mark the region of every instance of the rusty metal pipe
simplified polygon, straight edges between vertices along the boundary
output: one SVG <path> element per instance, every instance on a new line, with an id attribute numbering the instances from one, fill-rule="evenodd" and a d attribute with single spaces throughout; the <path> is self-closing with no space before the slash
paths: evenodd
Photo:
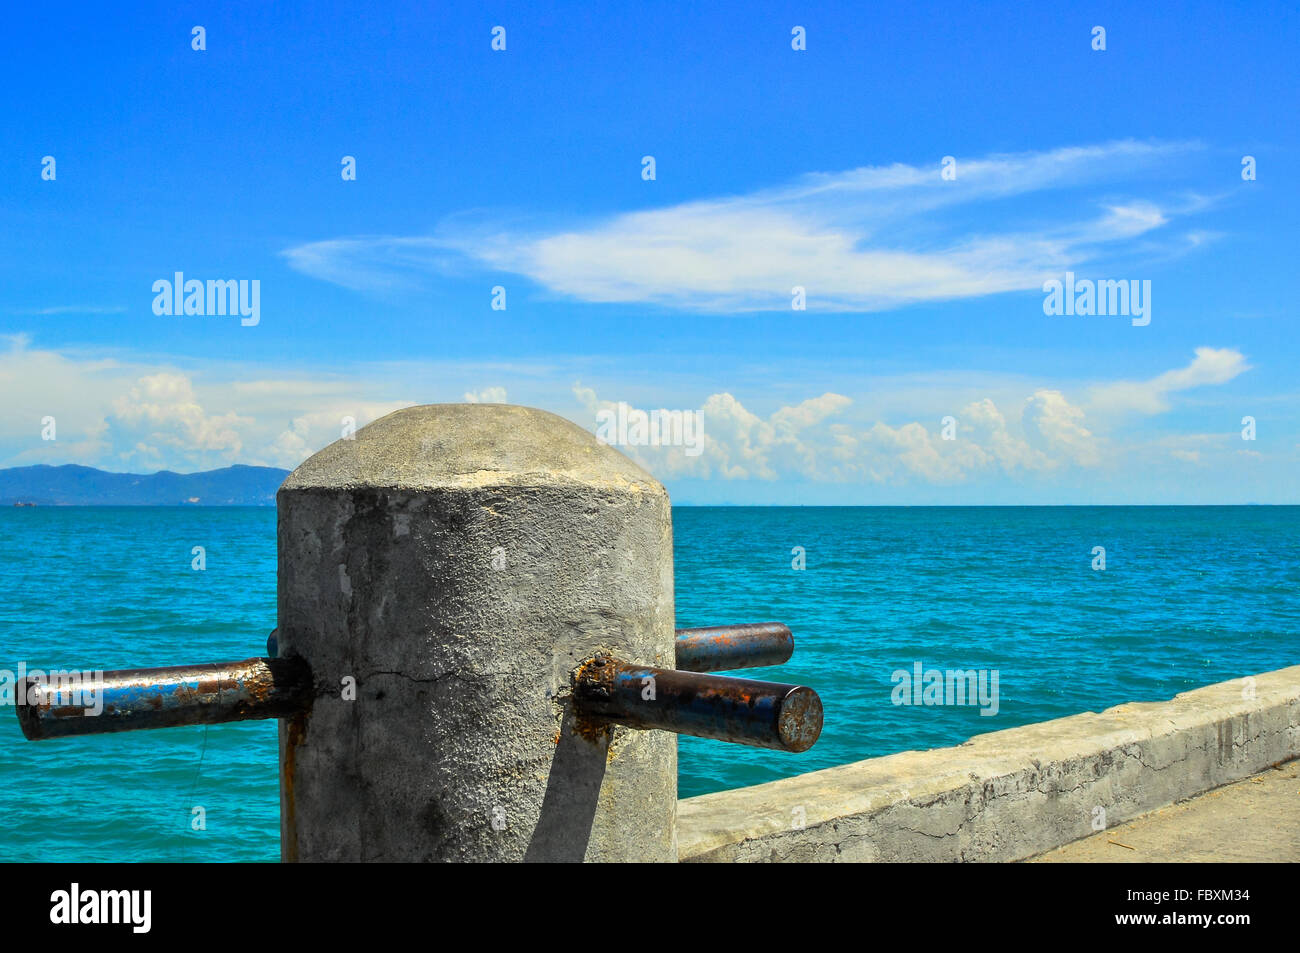
<path id="1" fill-rule="evenodd" d="M 808 687 L 635 665 L 599 654 L 583 664 L 576 673 L 574 698 L 580 713 L 635 728 L 665 730 L 683 734 L 791 752 L 803 752 L 814 744 L 822 729 L 823 711 L 819 695 Z"/>
<path id="2" fill-rule="evenodd" d="M 698 672 L 722 671 L 783 664 L 790 659 L 794 650 L 794 639 L 790 629 L 780 622 L 757 623 L 680 629 L 676 629 L 676 668 L 681 671 Z"/>
<path id="3" fill-rule="evenodd" d="M 311 672 L 303 658 L 252 658 L 235 662 L 105 672 L 78 685 L 28 677 L 17 687 L 22 693 L 17 709 L 21 730 L 29 741 L 56 737 L 292 716 L 308 707 L 313 696 Z"/>

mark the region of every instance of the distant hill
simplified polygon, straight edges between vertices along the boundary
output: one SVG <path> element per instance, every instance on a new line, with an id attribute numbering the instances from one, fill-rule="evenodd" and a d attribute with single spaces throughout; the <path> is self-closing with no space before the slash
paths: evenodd
<path id="1" fill-rule="evenodd" d="M 165 471 L 149 474 L 114 473 L 80 465 L 32 466 L 0 469 L 0 505 L 32 504 L 41 505 L 274 505 L 276 491 L 290 471 L 277 468 L 237 465 L 215 470 L 186 474 Z"/>

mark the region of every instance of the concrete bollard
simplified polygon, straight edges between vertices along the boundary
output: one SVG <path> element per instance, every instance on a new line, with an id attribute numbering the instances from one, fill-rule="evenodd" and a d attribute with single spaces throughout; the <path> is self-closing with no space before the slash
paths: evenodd
<path id="1" fill-rule="evenodd" d="M 280 722 L 282 859 L 295 861 L 676 861 L 676 737 L 668 732 L 593 725 L 573 716 L 570 676 L 582 661 L 599 651 L 642 664 L 671 668 L 674 663 L 674 615 L 670 508 L 665 489 L 630 460 L 569 421 L 539 410 L 493 403 L 416 406 L 389 415 L 315 454 L 288 477 L 277 495 L 279 556 L 278 639 L 280 656 L 302 655 L 314 672 L 316 700 L 310 713 Z"/>

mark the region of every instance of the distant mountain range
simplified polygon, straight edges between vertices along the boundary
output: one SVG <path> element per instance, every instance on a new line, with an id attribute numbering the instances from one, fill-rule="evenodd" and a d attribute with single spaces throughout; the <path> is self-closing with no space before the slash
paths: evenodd
<path id="1" fill-rule="evenodd" d="M 0 469 L 0 505 L 196 505 L 217 506 L 240 505 L 274 505 L 276 491 L 290 471 L 271 467 L 239 465 L 209 471 L 186 474 L 164 471 L 151 474 L 114 473 L 80 465 L 32 466 Z"/>

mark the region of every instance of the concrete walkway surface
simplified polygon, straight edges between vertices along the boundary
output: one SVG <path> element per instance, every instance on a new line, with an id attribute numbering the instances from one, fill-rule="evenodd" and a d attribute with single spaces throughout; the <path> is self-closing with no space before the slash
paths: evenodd
<path id="1" fill-rule="evenodd" d="M 1300 862 L 1300 760 L 1293 760 L 1243 780 L 1229 784 L 1146 814 L 1122 824 L 1032 858 L 1026 862 L 1127 863 L 1162 862 Z"/>

